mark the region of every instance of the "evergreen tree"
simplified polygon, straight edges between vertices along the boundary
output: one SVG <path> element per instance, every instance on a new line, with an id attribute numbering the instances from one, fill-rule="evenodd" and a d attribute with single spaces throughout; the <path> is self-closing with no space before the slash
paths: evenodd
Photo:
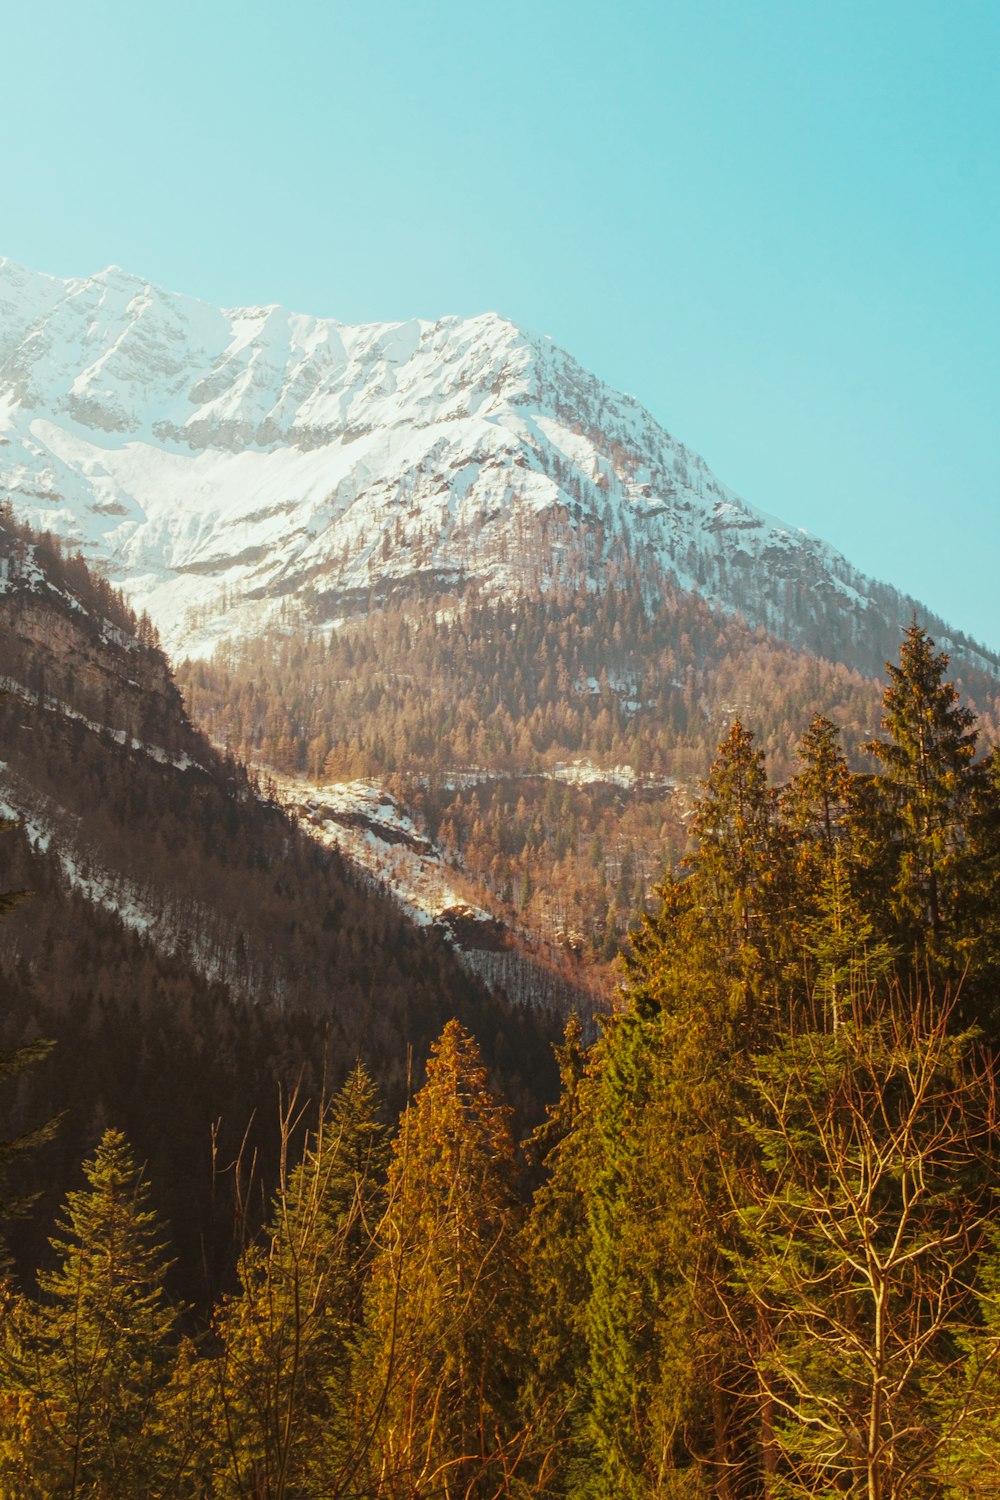
<path id="1" fill-rule="evenodd" d="M 701 1493 L 694 1483 L 714 1444 L 700 1415 L 708 1405 L 705 1374 L 718 1353 L 706 1311 L 711 1300 L 713 1234 L 702 1216 L 700 1198 L 706 1182 L 694 1182 L 705 1162 L 705 1134 L 699 1112 L 705 1093 L 681 1110 L 681 1092 L 692 1077 L 685 1066 L 685 1034 L 695 1052 L 704 1041 L 697 1019 L 675 991 L 674 1004 L 665 1018 L 632 1010 L 611 1018 L 599 1047 L 583 1188 L 587 1213 L 586 1303 L 583 1320 L 587 1352 L 572 1493 L 592 1500 L 610 1494 L 636 1500 L 662 1493 Z"/>
<path id="2" fill-rule="evenodd" d="M 263 1500 L 336 1492 L 352 1472 L 351 1442 L 345 1431 L 351 1338 L 360 1322 L 363 1279 L 370 1253 L 384 1166 L 385 1140 L 374 1084 L 359 1063 L 326 1111 L 295 1168 L 286 1165 L 296 1105 L 293 1100 L 283 1122 L 284 1153 L 279 1187 L 263 1242 L 247 1247 L 238 1263 L 243 1292 L 225 1303 L 213 1329 L 221 1348 L 196 1377 L 210 1382 L 216 1491 L 221 1495 L 253 1495 Z"/>
<path id="3" fill-rule="evenodd" d="M 19 1455 L 13 1456 L 9 1443 L 4 1456 L 8 1475 L 26 1496 L 100 1496 L 104 1500 L 130 1500 L 138 1494 L 156 1496 L 173 1469 L 168 1445 L 158 1423 L 158 1401 L 168 1376 L 169 1346 L 176 1319 L 164 1296 L 165 1261 L 159 1222 L 148 1204 L 149 1190 L 122 1134 L 108 1129 L 84 1169 L 87 1188 L 68 1193 L 65 1217 L 51 1243 L 60 1261 L 55 1270 L 39 1274 L 40 1300 L 19 1299 L 13 1310 L 9 1338 L 10 1380 L 18 1394 L 14 1425 L 20 1424 Z"/>
<path id="4" fill-rule="evenodd" d="M 890 835 L 894 874 L 892 895 L 893 917 L 915 950 L 938 960 L 950 960 L 953 971 L 964 967 L 961 901 L 967 853 L 966 826 L 977 776 L 973 769 L 976 742 L 975 715 L 959 702 L 955 688 L 945 677 L 949 656 L 934 651 L 934 643 L 915 621 L 905 633 L 898 666 L 887 662 L 889 684 L 884 695 L 882 726 L 890 738 L 872 741 L 865 747 L 882 764 L 875 787 Z M 877 841 L 882 832 L 877 826 L 873 834 Z"/>
<path id="5" fill-rule="evenodd" d="M 687 878 L 663 883 L 661 910 L 634 933 L 626 966 L 625 1009 L 611 1020 L 599 1050 L 591 1154 L 595 1170 L 587 1187 L 590 1293 L 586 1316 L 589 1362 L 584 1430 L 590 1473 L 580 1492 L 636 1497 L 710 1489 L 723 1500 L 757 1493 L 760 1410 L 737 1328 L 746 1312 L 728 1290 L 728 1182 L 753 1166 L 738 1128 L 750 1055 L 775 1029 L 785 955 L 791 867 L 788 842 L 754 737 L 737 721 L 721 744 L 692 821 L 695 847 L 685 861 Z"/>
<path id="6" fill-rule="evenodd" d="M 792 833 L 800 850 L 807 850 L 828 866 L 843 838 L 851 788 L 851 778 L 840 743 L 840 732 L 837 726 L 824 715 L 816 715 L 810 723 L 796 751 L 799 767 L 782 796 L 781 810 L 784 821 Z"/>
<path id="7" fill-rule="evenodd" d="M 818 715 L 811 723 L 798 749 L 799 768 L 782 795 L 782 812 L 793 844 L 795 883 L 787 921 L 794 938 L 794 967 L 805 984 L 799 987 L 801 1022 L 816 1024 L 816 1007 L 835 1029 L 845 998 L 863 981 L 883 976 L 892 962 L 889 946 L 875 942 L 873 923 L 855 889 L 862 860 L 856 836 L 856 809 L 859 779 L 851 775 L 840 747 L 840 732 L 830 720 Z"/>
<path id="8" fill-rule="evenodd" d="M 729 987 L 729 1007 L 743 1045 L 760 1030 L 766 1034 L 768 1004 L 773 1007 L 788 936 L 783 918 L 788 908 L 791 869 L 787 836 L 779 820 L 777 800 L 768 783 L 762 752 L 754 747 L 752 734 L 737 719 L 720 745 L 691 822 L 693 848 L 684 860 L 692 888 L 692 909 L 696 910 L 703 941 L 715 952 L 714 970 Z"/>
<path id="9" fill-rule="evenodd" d="M 976 766 L 970 806 L 965 826 L 967 845 L 961 876 L 962 957 L 966 965 L 962 982 L 963 1009 L 981 1028 L 987 1041 L 995 1050 L 1000 1042 L 1000 749 L 994 746 L 985 760 Z"/>
<path id="10" fill-rule="evenodd" d="M 994 1214 L 987 1249 L 980 1262 L 976 1286 L 978 1313 L 977 1323 L 958 1344 L 965 1359 L 959 1380 L 954 1381 L 944 1415 L 951 1418 L 956 1404 L 960 1406 L 960 1420 L 950 1422 L 950 1436 L 938 1461 L 939 1474 L 949 1483 L 944 1492 L 950 1500 L 986 1500 L 1000 1492 L 1000 1230 Z"/>
<path id="11" fill-rule="evenodd" d="M 457 1021 L 449 1022 L 433 1048 L 425 1084 L 403 1116 L 393 1148 L 388 1184 L 388 1207 L 381 1226 L 358 1365 L 359 1429 L 372 1424 L 371 1485 L 385 1497 L 463 1496 L 501 1493 L 510 1466 L 524 1450 L 517 1437 L 515 1373 L 510 1353 L 521 1290 L 516 1248 L 515 1157 L 508 1110 L 490 1091 L 477 1046 Z"/>
<path id="12" fill-rule="evenodd" d="M 9 1185 L 11 1171 L 24 1155 L 31 1152 L 54 1136 L 59 1124 L 59 1117 L 54 1117 L 41 1125 L 0 1140 L 0 1220 L 18 1217 L 26 1212 L 38 1194 L 12 1192 Z M 0 1051 L 0 1080 L 14 1080 L 47 1056 L 55 1043 L 47 1040 L 38 1040 L 8 1051 Z M 0 891 L 0 919 L 12 912 L 29 893 L 23 890 Z M 0 834 L 14 828 L 13 821 L 0 816 Z M 6 1264 L 6 1253 L 0 1243 L 0 1268 Z M 6 693 L 0 693 L 0 699 L 6 697 Z"/>
<path id="13" fill-rule="evenodd" d="M 42 1124 L 0 1141 L 0 1219 L 12 1219 L 25 1215 L 38 1196 L 38 1192 L 16 1192 L 11 1190 L 10 1177 L 12 1170 L 24 1156 L 53 1138 L 60 1122 L 61 1116 L 55 1116 Z M 39 1040 L 8 1051 L 0 1051 L 0 1080 L 17 1079 L 51 1052 L 54 1042 Z M 0 1241 L 0 1269 L 8 1263 L 7 1252 Z"/>

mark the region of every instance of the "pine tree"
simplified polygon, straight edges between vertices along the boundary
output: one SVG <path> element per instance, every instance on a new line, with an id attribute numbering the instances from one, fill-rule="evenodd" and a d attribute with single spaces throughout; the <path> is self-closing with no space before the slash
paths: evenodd
<path id="1" fill-rule="evenodd" d="M 917 951 L 939 958 L 949 957 L 961 968 L 961 897 L 967 850 L 966 826 L 976 779 L 973 767 L 976 743 L 975 715 L 960 703 L 954 686 L 944 678 L 949 659 L 914 620 L 904 636 L 898 666 L 886 663 L 890 681 L 884 696 L 882 726 L 889 740 L 874 740 L 865 747 L 882 765 L 875 787 L 891 833 L 894 873 L 892 914 Z"/>
<path id="2" fill-rule="evenodd" d="M 684 862 L 690 876 L 701 931 L 716 953 L 715 970 L 729 981 L 731 1012 L 744 1044 L 759 1028 L 767 1029 L 766 1005 L 774 1005 L 776 983 L 787 948 L 788 934 L 782 917 L 787 910 L 791 869 L 787 837 L 778 818 L 777 799 L 768 784 L 762 751 L 754 749 L 752 734 L 737 719 L 720 745 L 690 825 L 694 846 Z"/>
<path id="3" fill-rule="evenodd" d="M 477 1046 L 457 1021 L 450 1021 L 432 1050 L 425 1084 L 403 1116 L 393 1150 L 388 1183 L 388 1206 L 380 1231 L 358 1368 L 360 1427 L 369 1421 L 376 1431 L 371 1451 L 372 1485 L 386 1497 L 494 1495 L 523 1445 L 517 1441 L 516 1382 L 510 1359 L 520 1288 L 516 1256 L 515 1157 L 508 1110 L 490 1091 Z"/>
<path id="4" fill-rule="evenodd" d="M 225 1303 L 214 1325 L 220 1352 L 194 1376 L 209 1383 L 215 1450 L 215 1483 L 219 1494 L 251 1495 L 268 1500 L 318 1492 L 333 1493 L 351 1475 L 351 1445 L 345 1429 L 351 1339 L 360 1322 L 362 1285 L 370 1254 L 385 1161 L 385 1131 L 378 1118 L 378 1102 L 373 1082 L 359 1063 L 326 1111 L 297 1166 L 289 1168 L 287 1158 L 297 1105 L 293 1099 L 284 1117 L 282 1170 L 271 1218 L 262 1241 L 246 1248 L 237 1267 L 243 1291 Z"/>
<path id="5" fill-rule="evenodd" d="M 110 1500 L 129 1500 L 137 1494 L 157 1495 L 163 1474 L 171 1472 L 171 1455 L 158 1423 L 158 1402 L 168 1376 L 169 1346 L 176 1319 L 163 1294 L 167 1268 L 158 1219 L 149 1206 L 149 1190 L 121 1132 L 108 1129 L 84 1169 L 87 1187 L 68 1194 L 65 1217 L 51 1243 L 59 1259 L 56 1269 L 39 1275 L 40 1300 L 20 1299 L 13 1312 L 11 1380 L 19 1392 L 25 1427 L 19 1468 L 31 1495 L 100 1496 Z"/>

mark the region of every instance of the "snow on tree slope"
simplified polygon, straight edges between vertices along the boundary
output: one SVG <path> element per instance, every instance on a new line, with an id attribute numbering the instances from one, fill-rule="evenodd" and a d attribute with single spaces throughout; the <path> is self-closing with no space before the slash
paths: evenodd
<path id="1" fill-rule="evenodd" d="M 653 595 L 668 578 L 806 647 L 833 642 L 842 656 L 865 632 L 867 615 L 908 615 L 909 601 L 884 597 L 827 545 L 746 505 L 632 398 L 611 390 L 550 342 L 496 315 L 352 326 L 273 307 L 218 309 L 111 267 L 92 277 L 62 281 L 0 260 L 0 484 L 24 519 L 77 545 L 151 614 L 173 651 L 204 652 L 220 638 L 262 627 L 280 611 L 324 619 L 398 590 L 442 591 L 475 581 L 493 593 L 563 585 L 601 588 L 628 574 Z M 972 652 L 976 664 L 994 672 L 993 658 Z"/>

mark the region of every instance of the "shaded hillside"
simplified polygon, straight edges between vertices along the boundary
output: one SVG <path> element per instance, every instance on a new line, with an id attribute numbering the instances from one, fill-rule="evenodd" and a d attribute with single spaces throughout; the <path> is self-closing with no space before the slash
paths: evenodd
<path id="1" fill-rule="evenodd" d="M 163 1163 L 159 1178 L 171 1209 L 193 1191 L 202 1197 L 199 1213 L 183 1212 L 187 1272 L 206 1225 L 210 1124 L 224 1116 L 224 1150 L 232 1152 L 253 1109 L 261 1111 L 261 1140 L 270 1131 L 279 1083 L 289 1088 L 303 1071 L 306 1092 L 318 1089 L 324 1071 L 335 1086 L 359 1054 L 382 1082 L 391 1108 L 403 1103 L 410 1052 L 417 1078 L 429 1042 L 450 1015 L 459 1015 L 478 1035 L 530 1115 L 548 1065 L 538 1021 L 493 998 L 461 969 L 444 938 L 409 926 L 391 904 L 354 885 L 337 857 L 303 836 L 235 761 L 219 755 L 191 725 L 148 622 L 139 622 L 105 584 L 12 522 L 0 516 L 0 652 L 6 696 L 0 700 L 0 802 L 19 827 L 0 840 L 0 888 L 34 891 L 0 927 L 0 968 L 7 997 L 0 1046 L 43 1033 L 58 1042 L 55 1054 L 23 1084 L 37 1108 L 69 1107 L 70 1115 L 49 1157 L 52 1191 L 65 1187 L 62 1168 L 78 1161 L 106 1122 L 126 1124 L 140 1151 Z"/>

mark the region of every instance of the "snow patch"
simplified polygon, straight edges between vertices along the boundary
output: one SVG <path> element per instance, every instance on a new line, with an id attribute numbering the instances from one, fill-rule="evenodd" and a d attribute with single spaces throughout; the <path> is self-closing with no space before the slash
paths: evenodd
<path id="1" fill-rule="evenodd" d="M 618 786 L 627 789 L 634 789 L 639 779 L 633 767 L 623 764 L 612 767 L 603 768 L 586 758 L 580 758 L 572 761 L 556 763 L 547 774 L 553 779 L 572 785 L 583 786 L 601 783 Z"/>
<path id="2" fill-rule="evenodd" d="M 478 925 L 492 929 L 497 925 L 491 913 L 469 903 L 464 893 L 457 888 L 436 846 L 418 828 L 393 797 L 370 781 L 357 780 L 345 783 L 314 784 L 273 777 L 280 801 L 314 839 L 327 847 L 334 848 L 388 894 L 418 926 L 439 926 L 452 941 L 462 942 L 458 930 Z"/>

